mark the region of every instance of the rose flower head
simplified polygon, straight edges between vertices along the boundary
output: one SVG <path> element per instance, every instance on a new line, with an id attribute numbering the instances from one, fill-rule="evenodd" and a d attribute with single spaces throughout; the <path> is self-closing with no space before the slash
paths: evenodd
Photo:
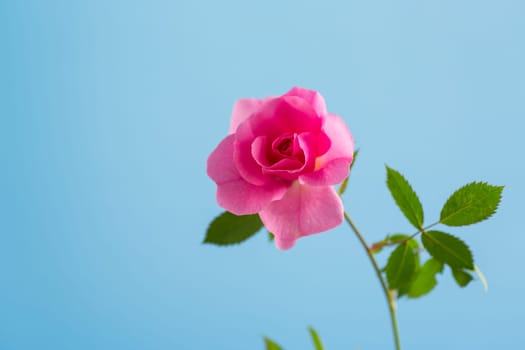
<path id="1" fill-rule="evenodd" d="M 344 209 L 340 198 L 332 186 L 341 182 L 348 176 L 353 154 L 354 143 L 352 135 L 340 117 L 327 112 L 324 99 L 318 92 L 295 87 L 282 96 L 259 99 L 249 98 L 237 100 L 233 108 L 229 135 L 224 138 L 210 155 L 207 162 L 207 174 L 217 185 L 217 201 L 220 206 L 236 215 L 258 214 L 267 229 L 274 234 L 276 247 L 280 249 L 290 249 L 298 238 L 328 230 L 342 223 Z"/>

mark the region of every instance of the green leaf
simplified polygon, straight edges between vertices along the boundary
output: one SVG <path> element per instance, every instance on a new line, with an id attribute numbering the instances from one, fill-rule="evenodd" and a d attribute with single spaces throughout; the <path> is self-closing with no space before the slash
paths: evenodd
<path id="1" fill-rule="evenodd" d="M 241 243 L 259 231 L 263 226 L 262 222 L 257 214 L 240 216 L 237 216 L 229 212 L 224 212 L 213 220 L 209 226 L 203 243 L 215 244 L 218 245 L 229 245 Z"/>
<path id="2" fill-rule="evenodd" d="M 455 280 L 460 287 L 464 287 L 468 285 L 473 279 L 472 275 L 466 271 L 461 269 L 452 269 L 452 273 Z"/>
<path id="3" fill-rule="evenodd" d="M 397 288 L 396 298 L 400 298 L 408 294 L 410 287 L 414 280 L 417 274 L 420 269 L 420 259 L 418 247 L 418 242 L 414 239 L 412 239 L 407 242 L 413 247 L 415 254 L 416 252 L 415 258 L 416 256 L 414 273 L 412 275 L 411 279 L 407 281 Z"/>
<path id="4" fill-rule="evenodd" d="M 417 195 L 408 182 L 399 172 L 386 166 L 387 174 L 387 185 L 396 203 L 410 223 L 415 227 L 419 229 L 423 226 L 424 219 L 424 215 L 422 206 Z"/>
<path id="5" fill-rule="evenodd" d="M 447 264 L 454 269 L 459 269 L 466 268 L 464 269 L 474 270 L 474 263 L 472 254 L 469 248 L 463 241 L 456 237 L 446 233 L 438 231 L 428 231 L 423 233 L 422 243 L 431 256 L 440 261 Z"/>
<path id="6" fill-rule="evenodd" d="M 269 338 L 268 337 L 264 337 L 265 345 L 265 349 L 268 350 L 283 350 L 280 345 L 273 341 Z"/>
<path id="7" fill-rule="evenodd" d="M 481 182 L 473 182 L 462 187 L 453 193 L 448 199 L 441 211 L 440 218 L 440 222 L 449 226 L 461 226 L 473 224 L 487 219 L 495 213 L 501 199 L 504 186 L 494 186 Z"/>
<path id="8" fill-rule="evenodd" d="M 408 243 L 403 243 L 398 246 L 391 254 L 387 262 L 386 269 L 386 275 L 389 287 L 390 290 L 397 289 L 404 284 L 408 283 L 414 274 L 416 266 L 416 256 L 413 245 Z"/>
<path id="9" fill-rule="evenodd" d="M 267 233 L 268 235 L 268 240 L 269 242 L 273 242 L 274 240 L 274 234 L 268 231 Z"/>
<path id="10" fill-rule="evenodd" d="M 338 193 L 341 197 L 346 190 L 349 180 L 350 175 L 346 177 L 341 184 L 338 190 Z M 357 157 L 359 153 L 359 149 L 358 149 L 353 152 L 353 159 L 351 164 L 350 165 L 350 169 L 351 171 L 356 161 Z"/>
<path id="11" fill-rule="evenodd" d="M 436 274 L 443 271 L 443 263 L 431 257 L 419 270 L 416 274 L 409 288 L 408 293 L 409 298 L 417 298 L 429 293 L 437 285 Z"/>
<path id="12" fill-rule="evenodd" d="M 412 273 L 412 277 L 401 284 L 397 289 L 397 298 L 401 298 L 403 296 L 407 294 L 414 279 L 420 267 L 419 258 L 419 244 L 416 240 L 412 238 L 407 241 L 408 236 L 399 234 L 400 235 L 393 235 L 389 237 L 395 241 L 396 238 L 400 239 L 403 236 L 407 236 L 403 239 L 407 240 L 402 244 L 408 244 L 412 249 L 415 255 L 415 261 L 414 272 Z"/>
<path id="13" fill-rule="evenodd" d="M 323 350 L 324 348 L 321 341 L 319 336 L 317 332 L 316 332 L 314 328 L 310 327 L 309 330 L 312 340 L 314 344 L 315 350 Z"/>

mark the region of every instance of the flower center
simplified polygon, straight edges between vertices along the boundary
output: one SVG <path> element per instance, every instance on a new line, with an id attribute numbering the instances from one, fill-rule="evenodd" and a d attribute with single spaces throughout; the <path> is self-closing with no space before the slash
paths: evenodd
<path id="1" fill-rule="evenodd" d="M 298 150 L 298 147 L 296 137 L 298 135 L 291 133 L 286 133 L 281 135 L 274 140 L 271 145 L 271 149 L 274 156 L 274 161 L 279 161 L 282 157 L 286 158 L 295 157 Z"/>
<path id="2" fill-rule="evenodd" d="M 292 146 L 293 142 L 292 138 L 288 138 L 281 140 L 281 142 L 276 147 L 278 151 L 282 154 L 286 156 L 290 156 L 292 154 L 293 148 Z"/>

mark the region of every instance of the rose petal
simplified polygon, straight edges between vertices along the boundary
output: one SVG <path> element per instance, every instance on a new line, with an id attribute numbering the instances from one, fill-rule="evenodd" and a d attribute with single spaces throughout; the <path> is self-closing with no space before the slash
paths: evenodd
<path id="1" fill-rule="evenodd" d="M 237 215 L 253 214 L 258 212 L 271 201 L 280 199 L 284 194 L 289 186 L 283 182 L 273 182 L 263 186 L 256 186 L 245 181 L 240 175 L 235 166 L 233 159 L 233 147 L 235 136 L 229 134 L 217 147 L 210 155 L 207 161 L 207 175 L 215 181 L 218 187 L 216 196 L 218 204 L 225 209 Z"/>
<path id="2" fill-rule="evenodd" d="M 297 134 L 288 132 L 281 135 L 272 141 L 271 148 L 272 152 L 275 156 L 279 158 L 292 156 L 293 155 L 302 150 L 300 150 L 297 138 Z"/>
<path id="3" fill-rule="evenodd" d="M 271 166 L 271 160 L 268 154 L 268 144 L 266 136 L 260 136 L 256 137 L 252 143 L 251 148 L 252 157 L 262 168 L 265 167 Z"/>
<path id="4" fill-rule="evenodd" d="M 273 99 L 264 104 L 256 113 L 239 125 L 235 133 L 236 137 L 234 148 L 234 159 L 236 167 L 243 178 L 249 183 L 260 186 L 269 183 L 271 180 L 263 172 L 260 164 L 253 158 L 252 149 L 252 143 L 259 136 L 265 136 L 270 140 L 276 139 L 283 134 L 290 132 L 295 133 L 299 133 L 312 131 L 319 132 L 323 124 L 323 119 L 317 116 L 312 107 L 304 99 L 293 96 L 287 96 Z"/>
<path id="5" fill-rule="evenodd" d="M 283 132 L 288 131 L 293 133 L 297 133 L 317 131 L 321 129 L 323 121 L 317 114 L 314 107 L 307 101 L 301 98 L 294 96 L 284 96 L 280 99 L 280 103 L 275 107 L 275 118 L 276 126 Z"/>
<path id="6" fill-rule="evenodd" d="M 296 180 L 299 176 L 304 167 L 304 162 L 299 160 L 290 158 L 286 158 L 281 160 L 275 164 L 270 167 L 263 168 L 263 173 L 268 175 L 272 175 L 279 178 L 284 180 L 291 181 Z"/>
<path id="7" fill-rule="evenodd" d="M 305 155 L 305 161 L 308 165 L 307 170 L 312 171 L 315 169 L 316 161 L 319 157 L 328 151 L 331 145 L 330 139 L 322 132 L 304 132 L 306 133 L 301 133 L 298 137 L 300 147 Z"/>
<path id="8" fill-rule="evenodd" d="M 292 247 L 297 239 L 301 237 L 325 231 L 335 227 L 342 223 L 343 219 L 343 206 L 340 198 L 332 187 L 315 187 L 302 184 L 296 181 L 286 192 L 280 200 L 273 201 L 264 208 L 259 214 L 266 228 L 275 235 L 275 243 L 278 249 L 288 249 Z"/>
<path id="9" fill-rule="evenodd" d="M 284 134 L 275 140 L 272 144 L 272 149 L 273 157 L 269 157 L 266 152 L 268 147 L 265 136 L 260 136 L 255 139 L 252 145 L 252 156 L 262 168 L 262 173 L 266 175 L 274 175 L 286 180 L 295 180 L 303 173 L 308 173 L 314 170 L 317 155 L 324 153 L 330 146 L 330 141 L 323 132 L 307 132 L 293 135 L 293 150 L 292 154 L 288 156 L 284 156 L 274 149 L 276 142 L 291 135 Z M 272 160 L 278 159 L 282 158 L 271 165 Z"/>
<path id="10" fill-rule="evenodd" d="M 319 116 L 326 114 L 326 105 L 324 99 L 321 94 L 316 91 L 306 89 L 298 87 L 294 87 L 284 95 L 287 96 L 295 96 L 303 98 L 305 100 L 312 106 Z"/>
<path id="11" fill-rule="evenodd" d="M 323 155 L 316 160 L 315 171 L 311 173 L 302 175 L 300 179 L 309 185 L 320 186 L 333 185 L 341 182 L 349 175 L 349 167 L 353 158 L 354 141 L 350 132 L 341 118 L 337 115 L 329 114 L 325 116 L 325 122 L 323 129 L 326 134 L 331 141 L 330 149 Z"/>
<path id="12" fill-rule="evenodd" d="M 230 133 L 234 133 L 242 122 L 248 118 L 254 113 L 261 108 L 262 105 L 273 97 L 268 97 L 262 99 L 250 98 L 246 98 L 237 100 L 233 108 L 230 125 Z"/>
<path id="13" fill-rule="evenodd" d="M 232 157 L 233 151 L 233 144 L 235 137 L 234 135 L 229 135 L 222 140 L 209 156 L 207 160 L 207 166 L 206 170 L 209 177 L 218 184 L 228 182 L 239 178 L 239 174 L 234 165 Z"/>
<path id="14" fill-rule="evenodd" d="M 218 185 L 216 194 L 217 202 L 221 207 L 230 212 L 237 215 L 241 215 L 254 214 L 259 212 L 269 203 L 274 200 L 279 199 L 283 196 L 287 188 L 284 183 L 278 186 L 276 184 L 263 186 L 256 186 L 248 183 L 241 178 L 237 180 Z"/>
<path id="15" fill-rule="evenodd" d="M 338 159 L 334 159 L 326 164 L 325 164 L 323 168 L 317 171 L 310 173 L 304 174 L 299 177 L 301 181 L 309 185 L 316 186 L 322 186 L 333 185 L 341 183 L 349 174 L 349 166 L 351 162 L 346 158 L 340 158 Z"/>
<path id="16" fill-rule="evenodd" d="M 263 144 L 262 146 L 263 139 L 259 139 L 253 132 L 250 121 L 249 120 L 240 124 L 235 135 L 235 141 L 233 145 L 233 157 L 236 168 L 242 177 L 248 182 L 254 185 L 260 186 L 267 183 L 272 179 L 270 179 L 262 173 L 262 167 L 254 158 L 252 152 L 252 147 L 254 147 L 256 152 L 262 151 Z M 252 145 L 255 140 L 258 140 L 255 146 Z M 261 137 L 267 137 L 263 133 Z"/>
<path id="17" fill-rule="evenodd" d="M 264 104 L 275 97 L 261 98 L 263 99 L 251 98 L 245 98 L 237 100 L 233 108 L 230 125 L 230 133 L 234 133 L 239 125 L 260 109 Z M 295 87 L 282 96 L 291 96 L 298 97 L 304 100 L 314 109 L 318 116 L 326 115 L 326 105 L 323 97 L 319 92 L 298 87 Z"/>
<path id="18" fill-rule="evenodd" d="M 297 133 L 317 131 L 321 130 L 323 123 L 323 118 L 319 117 L 313 107 L 305 100 L 299 97 L 293 96 L 282 96 L 284 97 L 274 98 L 266 103 L 255 113 L 243 123 L 239 127 L 244 124 L 249 124 L 251 130 L 255 136 L 260 136 L 264 135 L 273 140 L 285 133 Z M 238 128 L 236 133 L 240 133 L 240 128 Z"/>

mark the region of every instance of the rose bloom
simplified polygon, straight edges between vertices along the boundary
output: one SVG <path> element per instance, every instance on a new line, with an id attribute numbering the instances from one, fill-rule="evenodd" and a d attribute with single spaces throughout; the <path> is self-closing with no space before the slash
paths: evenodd
<path id="1" fill-rule="evenodd" d="M 332 186 L 341 182 L 348 176 L 353 154 L 354 142 L 351 134 L 341 118 L 327 112 L 323 97 L 316 91 L 295 87 L 282 96 L 260 99 L 248 98 L 238 100 L 234 105 L 231 119 L 230 132 L 210 155 L 207 162 L 207 174 L 217 185 L 217 203 L 228 211 L 237 215 L 258 214 L 268 230 L 274 234 L 276 246 L 280 249 L 290 249 L 298 238 L 328 230 L 342 223 L 344 209 L 340 198 Z"/>

